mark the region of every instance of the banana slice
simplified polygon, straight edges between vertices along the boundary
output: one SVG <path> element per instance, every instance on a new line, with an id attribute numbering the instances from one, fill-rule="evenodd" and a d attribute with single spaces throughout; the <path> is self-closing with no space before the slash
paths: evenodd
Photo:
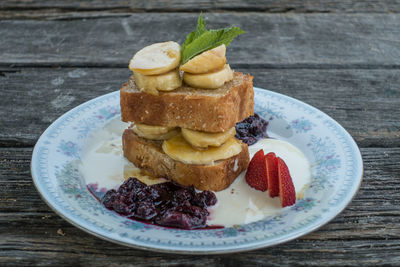
<path id="1" fill-rule="evenodd" d="M 181 130 L 182 134 L 186 141 L 190 143 L 193 147 L 198 148 L 206 148 L 209 146 L 213 146 L 217 147 L 223 145 L 221 144 L 225 143 L 228 138 L 235 136 L 236 132 L 235 127 L 232 128 L 225 132 L 217 133 L 210 133 L 191 130 L 182 128 Z"/>
<path id="2" fill-rule="evenodd" d="M 225 55 L 226 53 L 226 47 L 224 44 L 210 50 L 204 52 L 196 56 L 184 64 L 185 65 L 180 66 L 180 70 L 186 72 L 190 73 L 195 74 L 207 73 L 217 69 L 221 69 L 225 64 L 227 60 Z"/>
<path id="3" fill-rule="evenodd" d="M 230 69 L 229 64 L 225 64 L 223 68 L 220 70 L 214 72 L 201 74 L 194 74 L 186 73 L 186 71 L 183 75 L 183 79 L 185 83 L 193 87 L 208 89 L 215 89 L 220 87 L 225 84 L 224 83 L 229 81 L 233 79 L 233 71 Z"/>
<path id="4" fill-rule="evenodd" d="M 182 81 L 180 77 L 179 73 L 177 69 L 171 71 L 164 74 L 156 75 L 145 75 L 135 72 L 134 73 L 135 82 L 138 88 L 142 91 L 154 94 L 158 93 L 154 90 L 163 91 L 171 91 L 181 86 L 182 85 Z"/>
<path id="5" fill-rule="evenodd" d="M 178 67 L 181 59 L 180 45 L 178 43 L 171 41 L 161 43 L 157 43 L 147 46 L 140 50 L 134 55 L 129 64 L 129 68 L 133 71 L 141 74 L 148 75 L 155 75 L 165 73 Z"/>
<path id="6" fill-rule="evenodd" d="M 178 134 L 179 133 L 179 129 L 178 128 L 174 128 L 161 126 L 154 126 L 142 124 L 134 123 L 131 128 L 135 134 L 136 133 L 139 136 L 147 139 L 156 140 L 165 140 L 170 138 Z"/>
<path id="7" fill-rule="evenodd" d="M 174 159 L 182 162 L 186 164 L 211 164 L 215 161 L 229 158 L 240 153 L 242 148 L 238 140 L 233 137 L 229 138 L 224 144 L 219 147 L 210 147 L 205 150 L 197 150 L 190 145 L 183 137 L 181 134 L 175 136 L 170 139 L 163 142 L 162 147 L 163 151 L 169 156 Z"/>

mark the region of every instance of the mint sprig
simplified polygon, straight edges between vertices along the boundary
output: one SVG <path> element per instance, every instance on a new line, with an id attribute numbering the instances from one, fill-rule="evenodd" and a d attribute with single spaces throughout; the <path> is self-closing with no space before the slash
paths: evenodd
<path id="1" fill-rule="evenodd" d="M 182 45 L 181 54 L 181 64 L 184 64 L 192 58 L 199 54 L 203 52 L 214 48 L 223 44 L 227 47 L 235 37 L 246 32 L 237 27 L 233 26 L 229 28 L 225 28 L 212 30 L 206 30 L 206 24 L 201 14 L 200 13 L 198 20 L 196 31 L 192 32 L 188 34 L 185 41 Z"/>
<path id="2" fill-rule="evenodd" d="M 202 13 L 200 13 L 197 23 L 197 25 L 196 30 L 187 35 L 185 42 L 182 45 L 182 51 L 184 50 L 186 46 L 190 44 L 193 40 L 197 38 L 202 34 L 207 31 L 206 28 L 206 23 L 202 16 Z"/>

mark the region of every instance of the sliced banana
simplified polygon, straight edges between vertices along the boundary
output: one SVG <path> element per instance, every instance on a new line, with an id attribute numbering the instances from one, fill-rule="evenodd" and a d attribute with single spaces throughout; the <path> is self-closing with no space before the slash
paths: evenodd
<path id="1" fill-rule="evenodd" d="M 143 124 L 140 124 L 134 123 L 131 128 L 135 134 L 136 133 L 139 136 L 147 139 L 156 140 L 165 140 L 170 138 L 178 134 L 179 133 L 179 129 L 178 128 L 174 128 L 161 126 L 155 126 Z"/>
<path id="2" fill-rule="evenodd" d="M 226 53 L 226 47 L 224 44 L 210 50 L 204 52 L 196 56 L 181 66 L 180 65 L 180 70 L 186 72 L 194 74 L 198 74 L 207 73 L 214 70 L 222 68 L 225 64 L 227 60 L 225 55 Z"/>
<path id="3" fill-rule="evenodd" d="M 173 129 L 172 127 L 161 126 L 157 126 L 144 124 L 135 123 L 134 126 L 140 131 L 146 134 L 163 134 L 167 133 Z"/>
<path id="4" fill-rule="evenodd" d="M 146 75 L 155 75 L 165 73 L 178 67 L 181 59 L 180 45 L 178 43 L 171 41 L 161 43 L 157 43 L 147 46 L 140 50 L 134 55 L 129 64 L 129 67 L 132 71 Z"/>
<path id="5" fill-rule="evenodd" d="M 182 128 L 181 132 L 186 141 L 190 143 L 193 147 L 198 148 L 206 148 L 209 146 L 213 146 L 217 147 L 223 145 L 221 144 L 225 143 L 228 138 L 235 136 L 236 132 L 235 127 L 232 128 L 225 132 L 217 133 L 210 133 L 191 130 Z"/>
<path id="6" fill-rule="evenodd" d="M 238 140 L 233 137 L 229 138 L 224 144 L 219 147 L 210 147 L 205 150 L 198 150 L 194 148 L 185 140 L 181 134 L 178 134 L 170 139 L 163 142 L 162 147 L 163 151 L 169 156 L 174 159 L 187 164 L 211 164 L 216 161 L 229 158 L 240 153 L 242 148 Z"/>
<path id="7" fill-rule="evenodd" d="M 138 88 L 142 91 L 150 93 L 157 93 L 153 90 L 164 91 L 171 91 L 181 86 L 182 85 L 182 81 L 179 74 L 179 71 L 176 69 L 171 71 L 164 74 L 156 75 L 145 75 L 135 72 L 134 73 L 135 82 Z"/>
<path id="8" fill-rule="evenodd" d="M 225 64 L 223 68 L 220 70 L 214 72 L 201 74 L 194 74 L 186 73 L 186 71 L 183 75 L 183 79 L 185 83 L 193 87 L 208 89 L 215 89 L 220 87 L 225 84 L 224 83 L 229 81 L 233 79 L 233 72 L 230 68 L 229 64 Z"/>

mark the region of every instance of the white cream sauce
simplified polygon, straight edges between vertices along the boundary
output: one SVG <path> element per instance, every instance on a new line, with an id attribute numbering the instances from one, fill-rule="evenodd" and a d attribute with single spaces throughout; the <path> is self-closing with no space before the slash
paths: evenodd
<path id="1" fill-rule="evenodd" d="M 249 186 L 245 180 L 245 172 L 243 172 L 230 187 L 222 191 L 216 193 L 218 201 L 217 204 L 209 209 L 210 213 L 208 225 L 218 225 L 231 226 L 237 224 L 241 224 L 250 223 L 264 218 L 267 216 L 276 214 L 282 209 L 279 197 L 270 198 L 268 191 L 262 192 L 254 189 Z M 277 156 L 282 158 L 288 166 L 296 191 L 296 196 L 298 199 L 303 198 L 303 193 L 307 186 L 311 180 L 311 174 L 310 165 L 303 153 L 294 146 L 287 142 L 275 139 L 264 139 L 259 141 L 255 144 L 249 147 L 250 157 L 252 158 L 255 153 L 263 148 L 264 153 L 274 152 Z"/>
<path id="2" fill-rule="evenodd" d="M 118 120 L 114 120 L 88 138 L 88 141 L 83 149 L 82 154 L 80 170 L 84 178 L 87 185 L 92 184 L 97 184 L 99 189 L 104 188 L 108 190 L 115 188 L 122 184 L 124 180 L 130 177 L 136 177 L 147 184 L 152 184 L 162 182 L 167 180 L 160 178 L 154 178 L 148 175 L 136 167 L 123 156 L 122 147 L 122 133 L 129 125 Z"/>
<path id="3" fill-rule="evenodd" d="M 80 170 L 84 177 L 86 184 L 97 184 L 99 189 L 102 188 L 108 189 L 117 188 L 126 179 L 133 176 L 148 184 L 152 184 L 165 181 L 165 179 L 151 177 L 136 167 L 123 156 L 121 136 L 123 131 L 128 125 L 117 120 L 113 120 L 103 128 L 96 132 L 90 137 L 83 150 L 82 157 L 82 162 Z M 269 198 L 268 191 L 262 192 L 254 189 L 247 185 L 244 177 L 245 173 L 244 171 L 230 187 L 222 191 L 216 193 L 218 201 L 217 204 L 209 209 L 210 213 L 208 220 L 208 225 L 223 225 L 227 227 L 237 224 L 241 224 L 253 222 L 278 213 L 282 209 L 279 197 Z M 310 165 L 303 153 L 294 146 L 284 141 L 273 139 L 264 139 L 249 147 L 251 158 L 258 150 L 263 149 L 265 154 L 273 152 L 285 161 L 291 174 L 296 191 L 296 195 L 298 199 L 303 198 L 303 192 L 311 180 L 311 176 Z"/>

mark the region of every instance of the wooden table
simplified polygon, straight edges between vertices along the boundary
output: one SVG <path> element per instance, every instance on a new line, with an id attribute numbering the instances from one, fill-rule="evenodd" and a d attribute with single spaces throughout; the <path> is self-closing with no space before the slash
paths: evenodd
<path id="1" fill-rule="evenodd" d="M 287 1 L 282 0 L 254 1 L 187 1 L 183 3 L 158 0 L 154 2 L 120 0 L 105 2 L 99 0 L 43 1 L 18 1 L 6 0 L 0 2 L 0 259 L 0 265 L 114 265 L 121 264 L 144 265 L 229 265 L 238 266 L 251 265 L 361 265 L 400 264 L 400 23 L 400 0 L 360 1 L 331 0 Z M 30 171 L 30 163 L 32 150 L 41 133 L 58 117 L 75 106 L 100 95 L 117 90 L 130 74 L 127 65 L 133 53 L 149 43 L 170 40 L 183 41 L 184 36 L 194 28 L 196 19 L 200 10 L 205 11 L 205 16 L 211 27 L 220 27 L 235 24 L 248 32 L 233 42 L 228 51 L 229 62 L 234 69 L 255 75 L 254 85 L 297 98 L 327 113 L 347 129 L 360 147 L 364 163 L 364 180 L 357 195 L 345 211 L 320 229 L 296 240 L 273 247 L 248 252 L 217 256 L 181 256 L 136 250 L 107 242 L 81 231 L 56 215 L 42 200 L 33 186 Z"/>

